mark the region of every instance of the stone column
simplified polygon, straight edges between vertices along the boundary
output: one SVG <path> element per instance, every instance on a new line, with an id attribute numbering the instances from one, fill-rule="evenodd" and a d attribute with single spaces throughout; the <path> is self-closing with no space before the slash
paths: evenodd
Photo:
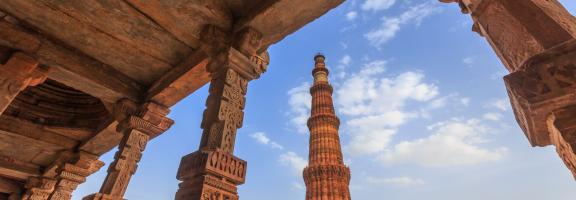
<path id="1" fill-rule="evenodd" d="M 41 177 L 30 177 L 25 186 L 26 190 L 26 191 L 23 195 L 22 199 L 25 200 L 47 200 L 54 190 L 56 182 L 56 180 L 51 178 Z"/>
<path id="2" fill-rule="evenodd" d="M 572 120 L 576 112 L 564 112 L 576 105 L 576 19 L 556 0 L 439 0 L 445 2 L 458 2 L 464 13 L 470 13 L 474 21 L 473 30 L 479 33 L 487 39 L 506 67 L 511 73 L 504 77 L 510 100 L 518 123 L 533 146 L 540 146 L 555 145 L 560 156 L 576 176 L 576 155 L 571 149 L 576 143 L 568 133 L 565 127 L 576 126 L 576 121 Z"/>
<path id="3" fill-rule="evenodd" d="M 169 129 L 174 121 L 166 117 L 169 112 L 167 107 L 151 102 L 144 103 L 138 109 L 133 102 L 127 100 L 120 100 L 115 107 L 115 112 L 118 116 L 120 123 L 117 130 L 125 135 L 124 136 L 115 155 L 115 159 L 108 169 L 108 174 L 101 188 L 99 193 L 93 194 L 83 198 L 85 200 L 122 200 L 132 175 L 136 172 L 138 162 L 140 161 L 143 152 L 150 138 L 155 137 Z"/>
<path id="4" fill-rule="evenodd" d="M 84 183 L 87 177 L 100 169 L 105 164 L 98 160 L 98 156 L 83 152 L 75 153 L 68 151 L 64 151 L 59 153 L 59 157 L 49 166 L 45 169 L 41 177 L 33 177 L 29 179 L 25 187 L 27 190 L 22 199 L 25 200 L 70 200 L 72 196 L 72 192 L 76 189 L 79 184 Z"/>
<path id="5" fill-rule="evenodd" d="M 103 162 L 98 160 L 98 156 L 84 152 L 79 152 L 79 153 L 72 155 L 67 162 L 64 162 L 54 170 L 55 175 L 56 183 L 54 191 L 48 198 L 50 200 L 70 200 L 72 197 L 72 192 L 81 184 L 85 182 L 87 177 L 92 174 L 98 171 L 104 164 Z"/>
<path id="6" fill-rule="evenodd" d="M 257 56 L 261 35 L 254 30 L 246 29 L 238 34 L 235 43 L 230 48 L 225 45 L 212 43 L 207 45 L 223 47 L 225 49 L 208 49 L 208 53 L 212 58 L 209 68 L 212 75 L 208 97 L 201 127 L 203 131 L 199 150 L 183 157 L 177 175 L 178 180 L 182 181 L 179 185 L 179 189 L 175 196 L 175 200 L 189 200 L 220 199 L 233 200 L 238 199 L 237 186 L 245 182 L 247 162 L 233 155 L 237 129 L 242 126 L 244 114 L 245 98 L 247 90 L 247 85 L 250 80 L 258 78 L 260 74 L 264 72 L 268 64 L 267 53 L 259 54 L 262 56 Z M 204 32 L 213 35 L 226 35 L 213 27 L 208 27 Z M 204 41 L 216 41 L 212 38 Z"/>
<path id="7" fill-rule="evenodd" d="M 0 114 L 3 113 L 16 96 L 28 86 L 34 86 L 43 82 L 46 78 L 47 70 L 38 66 L 38 60 L 19 52 L 16 53 L 12 54 L 6 63 L 2 64 L 0 62 Z"/>

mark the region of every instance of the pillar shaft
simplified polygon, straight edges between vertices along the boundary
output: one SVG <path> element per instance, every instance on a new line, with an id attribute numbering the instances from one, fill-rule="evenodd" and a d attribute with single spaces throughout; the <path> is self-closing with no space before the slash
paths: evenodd
<path id="1" fill-rule="evenodd" d="M 234 42 L 217 39 L 226 34 L 210 25 L 204 30 L 205 40 L 213 42 L 204 45 L 204 49 L 212 58 L 208 68 L 212 76 L 208 97 L 201 126 L 203 132 L 199 150 L 183 157 L 177 175 L 178 180 L 182 181 L 174 199 L 179 200 L 224 199 L 231 200 L 238 200 L 237 186 L 245 182 L 247 162 L 233 155 L 237 130 L 242 126 L 244 115 L 245 98 L 248 82 L 256 78 L 265 71 L 268 61 L 262 58 L 267 58 L 267 53 L 257 56 L 256 50 L 261 38 L 260 34 L 252 30 L 241 31 Z"/>
<path id="2" fill-rule="evenodd" d="M 173 123 L 173 121 L 165 116 L 170 112 L 167 107 L 150 102 L 146 103 L 135 109 L 134 103 L 127 100 L 122 100 L 116 104 L 115 110 L 119 115 L 128 114 L 122 118 L 117 130 L 122 133 L 124 136 L 115 155 L 115 159 L 108 169 L 108 173 L 99 193 L 93 194 L 83 198 L 86 200 L 122 200 L 129 183 L 131 177 L 136 171 L 138 162 L 140 161 L 143 152 L 149 139 L 158 135 L 168 130 Z"/>

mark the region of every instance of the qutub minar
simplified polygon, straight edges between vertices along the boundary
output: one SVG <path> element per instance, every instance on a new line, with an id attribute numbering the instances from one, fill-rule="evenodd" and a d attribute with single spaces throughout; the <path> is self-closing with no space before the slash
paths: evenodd
<path id="1" fill-rule="evenodd" d="M 304 170 L 303 174 L 306 187 L 306 200 L 351 200 L 349 189 L 350 175 L 350 171 L 348 167 L 344 165 L 339 136 L 338 131 L 340 123 L 339 119 L 335 114 L 332 97 L 333 89 L 328 80 L 328 76 L 329 72 L 325 65 L 325 57 L 319 54 L 314 57 L 315 62 L 315 66 L 312 72 L 314 79 L 314 83 L 310 90 L 312 97 L 312 101 L 311 116 L 308 120 L 307 124 L 310 131 L 309 160 L 309 164 Z"/>

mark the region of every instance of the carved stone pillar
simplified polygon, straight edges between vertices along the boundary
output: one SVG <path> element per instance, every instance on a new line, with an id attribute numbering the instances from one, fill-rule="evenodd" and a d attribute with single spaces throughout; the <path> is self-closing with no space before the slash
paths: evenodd
<path id="1" fill-rule="evenodd" d="M 183 157 L 177 175 L 178 180 L 182 181 L 179 185 L 179 189 L 175 196 L 176 200 L 202 200 L 206 199 L 223 200 L 232 200 L 239 199 L 237 192 L 237 186 L 245 182 L 247 162 L 233 155 L 237 129 L 241 127 L 243 122 L 245 101 L 248 81 L 259 77 L 266 69 L 268 62 L 267 52 L 256 56 L 261 37 L 259 33 L 249 29 L 239 33 L 233 46 L 222 51 L 216 50 L 217 55 L 212 54 L 212 59 L 209 69 L 212 75 L 208 97 L 201 127 L 203 131 L 199 150 Z M 216 30 L 208 28 L 211 32 Z M 213 46 L 226 46 L 216 44 Z"/>
<path id="2" fill-rule="evenodd" d="M 54 190 L 56 182 L 56 180 L 54 179 L 42 177 L 31 177 L 27 182 L 25 186 L 26 190 L 22 198 L 24 200 L 47 200 Z"/>
<path id="3" fill-rule="evenodd" d="M 76 189 L 79 184 L 84 183 L 87 177 L 100 169 L 105 164 L 98 160 L 98 156 L 84 152 L 74 153 L 67 151 L 63 151 L 53 163 L 45 169 L 41 177 L 33 177 L 29 179 L 25 187 L 27 190 L 22 199 L 25 200 L 70 200 L 72 196 L 72 192 Z"/>
<path id="4" fill-rule="evenodd" d="M 169 112 L 169 109 L 161 105 L 151 102 L 145 103 L 138 108 L 131 102 L 127 100 L 121 100 L 115 107 L 116 112 L 121 121 L 118 127 L 118 131 L 123 133 L 124 136 L 115 155 L 115 159 L 108 169 L 108 174 L 101 188 L 99 193 L 93 194 L 83 198 L 85 200 L 122 200 L 132 175 L 136 172 L 138 162 L 139 162 L 149 139 L 154 137 L 164 132 L 170 128 L 174 121 L 166 117 Z"/>
<path id="5" fill-rule="evenodd" d="M 18 94 L 28 86 L 35 86 L 45 81 L 47 70 L 38 66 L 38 62 L 33 58 L 17 51 L 16 53 L 12 54 L 6 63 L 2 64 L 0 62 L 0 115 L 5 110 Z"/>
<path id="6" fill-rule="evenodd" d="M 86 181 L 86 177 L 98 171 L 104 164 L 104 163 L 98 160 L 98 156 L 94 155 L 84 152 L 80 152 L 71 156 L 68 161 L 61 163 L 54 171 L 56 179 L 56 183 L 54 191 L 48 198 L 50 200 L 70 200 L 72 196 L 72 193 L 78 186 Z"/>
<path id="7" fill-rule="evenodd" d="M 576 19 L 556 0 L 439 0 L 443 2 L 458 2 L 464 13 L 470 13 L 474 21 L 473 30 L 479 33 L 486 38 L 507 68 L 511 73 L 504 78 L 513 109 L 518 123 L 533 146 L 540 146 L 555 145 L 560 156 L 575 175 L 576 154 L 572 150 L 576 142 L 571 139 L 574 132 L 570 132 L 568 127 L 576 125 L 576 121 L 572 120 L 576 112 L 563 112 L 576 105 Z M 564 113 L 561 118 L 557 113 Z M 558 121 L 562 122 L 558 127 Z"/>

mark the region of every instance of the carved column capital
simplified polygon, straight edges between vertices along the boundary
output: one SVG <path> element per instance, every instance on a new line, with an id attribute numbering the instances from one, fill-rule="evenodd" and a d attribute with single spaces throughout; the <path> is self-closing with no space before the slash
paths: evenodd
<path id="1" fill-rule="evenodd" d="M 170 111 L 167 107 L 153 102 L 148 102 L 143 104 L 138 108 L 132 111 L 133 107 L 124 100 L 122 100 L 118 103 L 122 103 L 120 107 L 126 108 L 124 109 L 128 113 L 125 117 L 121 119 L 120 123 L 117 129 L 118 132 L 126 132 L 132 130 L 137 130 L 146 134 L 151 137 L 155 137 L 159 135 L 167 130 L 173 125 L 174 121 L 166 117 Z"/>
<path id="2" fill-rule="evenodd" d="M 114 109 L 116 113 L 117 118 L 120 122 L 116 130 L 122 132 L 124 136 L 115 155 L 115 159 L 108 169 L 108 174 L 101 188 L 99 193 L 93 194 L 83 198 L 86 200 L 122 200 L 132 175 L 136 172 L 140 160 L 143 152 L 150 138 L 156 137 L 170 128 L 174 121 L 168 118 L 169 110 L 166 106 L 161 105 L 154 102 L 147 102 L 137 106 L 137 104 L 129 100 L 124 99 L 117 102 Z"/>
<path id="3" fill-rule="evenodd" d="M 86 177 L 98 171 L 104 164 L 103 162 L 98 160 L 98 156 L 82 151 L 77 153 L 65 152 L 61 153 L 60 157 L 55 164 L 56 168 L 54 172 L 48 171 L 45 176 L 50 173 L 55 173 L 56 185 L 54 192 L 50 195 L 49 200 L 67 200 L 71 199 L 72 193 L 78 186 L 86 181 Z"/>
<path id="4" fill-rule="evenodd" d="M 54 179 L 43 177 L 32 177 L 27 180 L 27 181 L 24 187 L 26 188 L 26 192 L 23 194 L 22 199 L 25 200 L 47 200 L 54 190 L 56 184 L 56 180 Z"/>
<path id="5" fill-rule="evenodd" d="M 16 96 L 27 87 L 37 85 L 45 81 L 47 77 L 48 68 L 38 66 L 38 61 L 32 57 L 20 52 L 15 52 L 6 63 L 0 64 L 0 115 L 4 111 Z"/>

